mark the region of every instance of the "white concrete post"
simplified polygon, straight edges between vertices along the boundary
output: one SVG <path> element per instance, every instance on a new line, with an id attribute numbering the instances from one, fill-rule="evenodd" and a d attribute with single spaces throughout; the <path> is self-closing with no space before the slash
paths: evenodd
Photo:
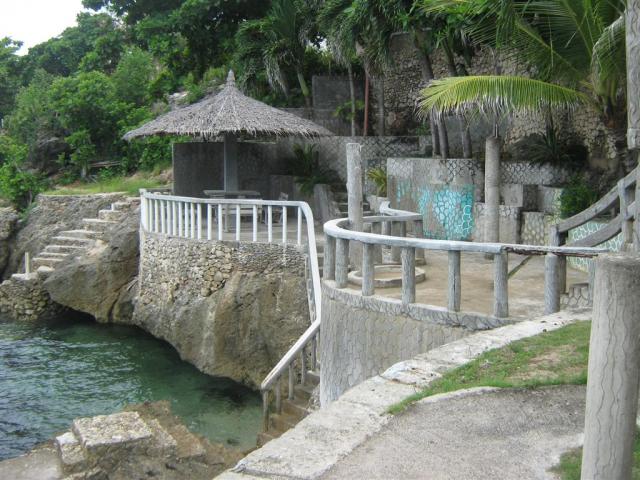
<path id="1" fill-rule="evenodd" d="M 349 143 L 346 145 L 347 165 L 347 181 L 348 203 L 348 216 L 351 230 L 356 231 L 363 231 L 363 177 L 362 160 L 360 152 L 362 146 L 357 143 Z M 350 263 L 354 268 L 358 268 L 362 263 L 362 245 L 357 242 L 352 242 L 349 251 L 349 257 Z"/>
<path id="2" fill-rule="evenodd" d="M 592 479 L 622 480 L 631 478 L 640 371 L 640 261 L 640 256 L 625 254 L 602 255 L 597 259 L 594 287 L 593 321 L 591 329 L 585 421 L 585 436 L 581 480 Z"/>

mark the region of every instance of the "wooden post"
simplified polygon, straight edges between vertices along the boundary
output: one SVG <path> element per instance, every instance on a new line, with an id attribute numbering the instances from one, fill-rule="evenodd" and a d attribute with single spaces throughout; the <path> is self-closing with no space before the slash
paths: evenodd
<path id="1" fill-rule="evenodd" d="M 225 134 L 223 147 L 224 151 L 224 191 L 233 191 L 238 190 L 237 152 L 237 137 L 233 134 Z"/>
<path id="2" fill-rule="evenodd" d="M 640 298 L 638 294 L 640 287 L 640 256 L 624 254 L 601 255 L 596 261 L 593 318 L 590 342 L 585 421 L 585 435 L 581 476 L 582 480 L 603 479 L 631 479 L 640 372 Z"/>
<path id="3" fill-rule="evenodd" d="M 363 177 L 362 160 L 360 152 L 362 146 L 357 143 L 348 143 L 346 146 L 347 170 L 348 213 L 350 230 L 355 231 L 363 231 Z M 349 256 L 351 265 L 357 268 L 362 262 L 362 245 L 358 242 L 353 242 L 350 248 Z"/>
<path id="4" fill-rule="evenodd" d="M 336 239 L 332 237 L 325 234 L 324 256 L 323 261 L 323 278 L 329 280 L 335 280 L 335 263 L 336 243 Z"/>
<path id="5" fill-rule="evenodd" d="M 348 281 L 349 249 L 349 241 L 344 239 L 338 238 L 336 241 L 336 250 L 335 273 L 336 288 L 346 288 Z"/>
<path id="6" fill-rule="evenodd" d="M 494 316 L 500 318 L 508 317 L 509 313 L 508 304 L 508 254 L 503 252 L 494 255 Z"/>
<path id="7" fill-rule="evenodd" d="M 448 310 L 456 312 L 460 311 L 461 299 L 461 251 L 448 251 Z"/>
<path id="8" fill-rule="evenodd" d="M 415 272 L 415 247 L 403 247 L 401 250 L 401 264 L 402 286 L 402 302 L 404 306 L 415 302 L 416 295 Z"/>
<path id="9" fill-rule="evenodd" d="M 500 176 L 500 138 L 497 136 L 490 136 L 486 138 L 485 169 L 485 223 L 484 242 L 499 243 L 499 236 Z"/>
<path id="10" fill-rule="evenodd" d="M 374 294 L 375 290 L 375 279 L 374 260 L 375 258 L 374 245 L 365 243 L 363 246 L 362 272 L 362 296 L 370 296 Z"/>

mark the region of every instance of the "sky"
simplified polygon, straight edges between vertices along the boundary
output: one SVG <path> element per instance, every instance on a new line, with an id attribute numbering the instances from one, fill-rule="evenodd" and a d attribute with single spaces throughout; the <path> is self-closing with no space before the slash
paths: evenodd
<path id="1" fill-rule="evenodd" d="M 0 38 L 7 36 L 25 43 L 19 53 L 26 54 L 29 47 L 36 45 L 60 34 L 65 28 L 75 25 L 77 13 L 83 10 L 82 0 L 0 0 Z"/>

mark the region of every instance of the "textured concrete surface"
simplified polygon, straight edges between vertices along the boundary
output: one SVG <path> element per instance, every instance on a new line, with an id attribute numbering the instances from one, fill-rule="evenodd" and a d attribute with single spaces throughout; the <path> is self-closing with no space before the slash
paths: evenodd
<path id="1" fill-rule="evenodd" d="M 0 478 L 8 480 L 58 480 L 62 478 L 62 472 L 59 466 L 55 449 L 50 446 L 38 448 L 26 455 L 6 460 L 0 462 Z"/>
<path id="2" fill-rule="evenodd" d="M 548 469 L 557 464 L 561 452 L 580 445 L 584 422 L 585 390 L 583 386 L 563 386 L 533 390 L 498 390 L 474 389 L 425 399 L 391 420 L 376 436 L 364 443 L 321 478 L 333 480 L 351 478 L 384 479 L 397 478 L 408 479 L 455 480 L 492 478 L 509 479 L 534 479 L 553 478 Z"/>
<path id="3" fill-rule="evenodd" d="M 329 470 L 350 456 L 359 447 L 377 436 L 393 418 L 385 412 L 389 407 L 429 384 L 446 372 L 468 362 L 487 350 L 501 347 L 516 340 L 559 328 L 572 322 L 590 319 L 590 311 L 567 311 L 475 334 L 453 342 L 411 359 L 394 365 L 382 374 L 371 378 L 352 388 L 327 407 L 313 413 L 304 419 L 294 428 L 242 459 L 231 472 L 227 472 L 218 478 L 232 480 L 255 477 L 277 479 L 316 479 L 328 474 Z M 418 424 L 417 429 L 424 429 L 426 424 Z M 478 413 L 478 407 L 473 407 L 472 412 Z M 395 474 L 385 478 L 399 478 Z"/>

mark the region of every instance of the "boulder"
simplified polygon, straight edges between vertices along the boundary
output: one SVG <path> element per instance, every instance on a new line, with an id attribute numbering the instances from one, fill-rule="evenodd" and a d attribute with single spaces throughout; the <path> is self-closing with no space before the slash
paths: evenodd
<path id="1" fill-rule="evenodd" d="M 138 229 L 139 225 L 139 211 L 133 211 L 124 220 L 105 233 L 104 241 L 98 241 L 96 246 L 85 255 L 74 258 L 55 269 L 44 282 L 44 287 L 55 302 L 71 308 L 94 316 L 98 322 L 128 323 L 132 312 L 133 286 L 138 271 L 139 245 Z"/>

